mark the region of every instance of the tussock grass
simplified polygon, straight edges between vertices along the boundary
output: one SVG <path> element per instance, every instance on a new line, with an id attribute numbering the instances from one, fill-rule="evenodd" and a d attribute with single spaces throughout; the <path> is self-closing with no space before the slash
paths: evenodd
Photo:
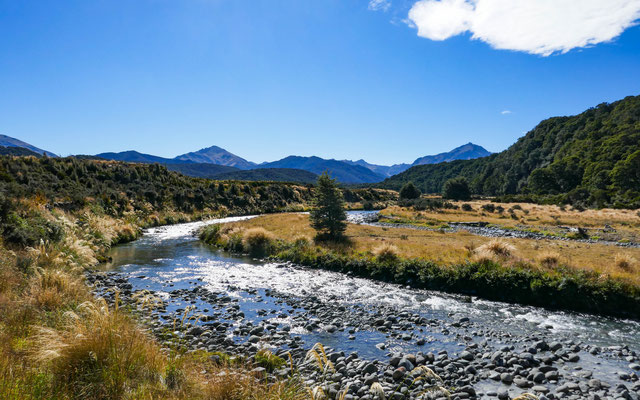
<path id="1" fill-rule="evenodd" d="M 86 288 L 81 279 L 76 275 L 72 275 L 64 271 L 53 269 L 45 269 L 39 268 L 35 275 L 31 281 L 30 298 L 33 305 L 46 310 L 52 310 L 80 303 L 88 299 Z"/>
<path id="2" fill-rule="evenodd" d="M 537 260 L 543 267 L 550 268 L 554 268 L 558 266 L 560 262 L 560 256 L 557 252 L 549 251 L 545 251 L 540 254 Z"/>
<path id="3" fill-rule="evenodd" d="M 637 267 L 637 263 L 638 263 L 636 259 L 626 254 L 616 254 L 614 261 L 615 267 L 619 270 L 626 272 L 634 272 Z"/>
<path id="4" fill-rule="evenodd" d="M 346 233 L 350 241 L 349 245 L 340 245 L 320 243 L 320 247 L 344 254 L 358 257 L 364 253 L 371 253 L 384 242 L 397 246 L 399 259 L 408 259 L 429 260 L 443 266 L 455 266 L 470 261 L 480 261 L 484 258 L 477 255 L 475 250 L 494 239 L 463 232 L 445 233 L 404 228 L 387 228 L 372 226 L 349 224 Z M 640 260 L 640 248 L 622 248 L 610 245 L 552 240 L 543 240 L 503 238 L 503 242 L 516 247 L 517 251 L 509 262 L 521 261 L 535 269 L 541 269 L 551 274 L 555 274 L 560 266 L 574 273 L 593 272 L 598 274 L 607 273 L 609 277 L 640 286 L 640 274 L 614 268 L 612 261 L 618 252 Z M 272 233 L 277 239 L 292 242 L 296 237 L 303 236 L 312 237 L 315 233 L 309 226 L 308 216 L 303 214 L 272 214 L 223 226 L 223 230 L 239 231 L 255 227 L 262 227 Z M 548 253 L 557 253 L 560 257 L 558 266 L 548 266 L 540 263 L 541 254 Z M 484 259 L 488 261 L 503 262 L 491 253 L 486 253 Z M 522 205 L 527 208 L 532 205 Z"/>
<path id="5" fill-rule="evenodd" d="M 94 299 L 84 281 L 84 269 L 104 260 L 107 250 L 115 243 L 136 238 L 142 226 L 188 220 L 194 216 L 171 211 L 156 213 L 149 216 L 130 214 L 122 218 L 115 218 L 93 209 L 85 209 L 71 214 L 61 210 L 50 210 L 38 202 L 24 201 L 22 207 L 35 207 L 35 211 L 26 210 L 25 215 L 34 215 L 64 229 L 62 238 L 54 242 L 42 241 L 29 248 L 13 248 L 9 251 L 0 240 L 0 399 L 15 400 L 40 399 L 54 400 L 85 399 L 270 400 L 300 400 L 308 398 L 304 385 L 294 379 L 266 381 L 264 376 L 255 376 L 243 365 L 215 364 L 206 357 L 198 358 L 189 353 L 184 354 L 176 349 L 163 349 L 125 310 L 108 307 L 104 300 Z M 146 293 L 139 293 L 136 306 L 138 310 L 151 310 L 159 304 L 159 300 Z M 226 230 L 221 234 L 230 235 L 243 247 L 242 229 Z M 191 323 L 197 316 L 186 315 L 179 323 Z"/>
<path id="6" fill-rule="evenodd" d="M 295 246 L 292 239 L 312 232 L 305 215 L 279 215 L 264 216 L 231 224 L 226 229 L 237 231 L 261 227 L 273 233 L 276 239 L 269 255 L 279 259 L 312 267 L 352 273 L 357 276 L 410 285 L 417 287 L 459 293 L 470 293 L 487 299 L 621 316 L 640 316 L 640 303 L 636 300 L 640 294 L 640 274 L 618 269 L 603 261 L 617 253 L 633 256 L 640 255 L 640 249 L 611 246 L 591 243 L 510 238 L 496 239 L 477 236 L 462 232 L 455 233 L 357 225 L 349 224 L 347 234 L 350 240 L 349 246 L 324 243 L 306 246 Z M 382 243 L 396 246 L 398 259 L 393 262 L 384 262 L 373 254 Z"/>
<path id="7" fill-rule="evenodd" d="M 513 257 L 516 250 L 516 247 L 500 239 L 494 239 L 489 242 L 482 245 L 474 250 L 473 260 L 478 262 L 499 261 L 505 261 Z"/>
<path id="8" fill-rule="evenodd" d="M 260 227 L 250 228 L 243 232 L 243 243 L 246 251 L 253 255 L 260 256 L 266 254 L 271 246 L 274 240 L 274 235 L 265 229 Z"/>
<path id="9" fill-rule="evenodd" d="M 137 328 L 128 317 L 117 309 L 110 309 L 104 301 L 88 302 L 78 306 L 75 312 L 69 311 L 65 313 L 62 329 L 39 327 L 33 339 L 34 345 L 32 356 L 35 361 L 47 365 L 54 377 L 54 383 L 59 389 L 74 398 L 113 399 L 123 398 L 125 394 L 145 385 L 154 385 L 160 382 L 165 366 L 165 360 L 158 346 Z"/>
<path id="10" fill-rule="evenodd" d="M 390 262 L 394 261 L 398 259 L 398 249 L 395 245 L 385 242 L 373 250 L 373 254 L 381 261 L 386 262 Z"/>
<path id="11" fill-rule="evenodd" d="M 496 256 L 503 258 L 508 258 L 513 256 L 515 252 L 516 248 L 512 245 L 505 241 L 500 239 L 494 239 L 478 248 L 479 251 L 486 251 Z"/>
<path id="12" fill-rule="evenodd" d="M 265 368 L 267 372 L 271 372 L 285 365 L 286 364 L 285 360 L 277 356 L 270 351 L 266 349 L 261 349 L 256 353 L 255 358 L 255 362 L 261 367 Z"/>

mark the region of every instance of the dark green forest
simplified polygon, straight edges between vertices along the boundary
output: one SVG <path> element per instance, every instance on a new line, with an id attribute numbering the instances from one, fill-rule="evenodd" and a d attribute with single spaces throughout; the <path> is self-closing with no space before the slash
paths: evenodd
<path id="1" fill-rule="evenodd" d="M 498 196 L 506 200 L 514 200 L 572 204 L 590 207 L 640 208 L 640 96 L 631 96 L 613 103 L 603 103 L 576 116 L 551 118 L 543 121 L 505 151 L 483 158 L 412 167 L 407 171 L 387 179 L 378 186 L 398 191 L 406 182 L 412 182 L 425 193 L 440 193 L 447 180 L 461 176 L 469 181 L 472 193 L 476 195 Z"/>
<path id="2" fill-rule="evenodd" d="M 264 213 L 306 208 L 313 195 L 313 186 L 274 182 L 217 181 L 190 177 L 171 171 L 159 164 L 142 164 L 80 159 L 72 157 L 64 158 L 0 156 L 0 165 L 0 223 L 5 224 L 12 208 L 19 199 L 37 198 L 49 207 L 72 211 L 96 206 L 115 217 L 120 217 L 130 212 L 142 211 L 149 212 L 172 210 L 186 213 L 237 214 Z M 349 202 L 382 201 L 389 199 L 393 195 L 385 191 L 369 189 L 345 190 L 345 197 Z"/>

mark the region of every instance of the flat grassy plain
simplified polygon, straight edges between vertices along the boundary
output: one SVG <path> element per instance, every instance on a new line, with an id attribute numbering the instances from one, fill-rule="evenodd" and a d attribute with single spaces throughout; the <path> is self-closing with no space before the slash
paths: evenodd
<path id="1" fill-rule="evenodd" d="M 430 210 L 418 211 L 406 207 L 392 206 L 383 210 L 379 213 L 390 222 L 403 222 L 434 227 L 449 223 L 464 222 L 484 222 L 507 228 L 515 228 L 547 233 L 561 236 L 567 234 L 565 227 L 579 227 L 587 229 L 590 235 L 603 239 L 618 241 L 640 241 L 640 210 L 610 209 L 593 209 L 579 210 L 569 207 L 560 207 L 556 205 L 542 205 L 526 203 L 494 203 L 484 200 L 474 201 L 451 201 L 457 209 L 450 209 L 442 208 Z M 502 207 L 503 211 L 489 211 L 482 207 Z M 462 209 L 464 203 L 471 207 L 470 212 Z"/>
<path id="2" fill-rule="evenodd" d="M 601 275 L 618 279 L 640 286 L 640 248 L 629 248 L 610 245 L 572 241 L 503 238 L 499 241 L 514 247 L 509 257 L 500 261 L 504 264 L 527 265 L 530 269 L 554 272 L 561 268 L 594 272 Z M 346 233 L 351 242 L 350 246 L 342 245 L 329 245 L 335 250 L 347 253 L 368 253 L 373 254 L 386 244 L 394 246 L 398 257 L 408 259 L 418 259 L 431 261 L 449 268 L 477 258 L 478 249 L 494 241 L 493 238 L 480 236 L 465 232 L 448 233 L 436 231 L 349 224 Z M 273 214 L 231 224 L 238 229 L 263 228 L 279 239 L 292 242 L 301 236 L 311 240 L 316 232 L 309 226 L 308 214 Z M 622 259 L 630 260 L 630 265 L 625 270 L 618 265 Z M 395 212 L 402 209 L 394 207 Z M 413 211 L 404 211 L 408 214 Z"/>

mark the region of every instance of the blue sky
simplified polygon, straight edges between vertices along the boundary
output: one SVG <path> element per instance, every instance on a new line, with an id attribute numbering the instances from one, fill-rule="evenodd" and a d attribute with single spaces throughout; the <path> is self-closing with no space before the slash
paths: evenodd
<path id="1" fill-rule="evenodd" d="M 595 12 L 613 2 L 621 3 L 619 12 L 610 16 L 623 32 L 612 40 L 602 40 L 615 33 L 597 31 L 597 27 L 584 26 L 587 47 L 581 46 L 582 36 L 568 37 L 581 30 L 568 23 L 567 31 L 550 31 L 543 26 L 501 25 L 485 17 L 482 0 L 411 1 L 359 0 L 253 0 L 249 2 L 234 0 L 104 0 L 28 1 L 0 0 L 0 132 L 62 155 L 134 150 L 169 157 L 215 144 L 252 161 L 275 160 L 291 154 L 356 159 L 385 164 L 411 161 L 421 156 L 446 151 L 470 141 L 497 152 L 504 149 L 546 117 L 575 114 L 600 103 L 640 94 L 640 27 L 629 25 L 629 10 L 639 9 L 638 0 L 589 0 Z M 557 11 L 560 21 L 572 9 Z M 527 29 L 546 32 L 531 36 Z"/>

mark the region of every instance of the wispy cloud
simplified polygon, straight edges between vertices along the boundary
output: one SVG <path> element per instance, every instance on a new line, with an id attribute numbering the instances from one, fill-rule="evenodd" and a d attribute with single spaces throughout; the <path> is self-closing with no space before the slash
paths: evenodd
<path id="1" fill-rule="evenodd" d="M 500 114 L 505 115 L 512 114 L 512 111 L 510 110 L 504 110 L 500 112 L 502 113 Z"/>
<path id="2" fill-rule="evenodd" d="M 481 40 L 498 49 L 515 50 L 543 56 L 548 56 L 555 53 L 565 53 L 574 48 L 582 48 L 609 41 L 617 37 L 626 29 L 638 23 L 640 16 L 640 0 L 448 0 L 418 0 L 409 11 L 408 23 L 417 28 L 419 36 L 434 40 L 443 40 L 467 32 L 472 33 L 472 39 Z M 378 0 L 371 0 L 370 4 Z"/>
<path id="3" fill-rule="evenodd" d="M 374 11 L 388 11 L 391 6 L 391 1 L 389 0 L 370 0 L 368 4 L 368 9 Z"/>

